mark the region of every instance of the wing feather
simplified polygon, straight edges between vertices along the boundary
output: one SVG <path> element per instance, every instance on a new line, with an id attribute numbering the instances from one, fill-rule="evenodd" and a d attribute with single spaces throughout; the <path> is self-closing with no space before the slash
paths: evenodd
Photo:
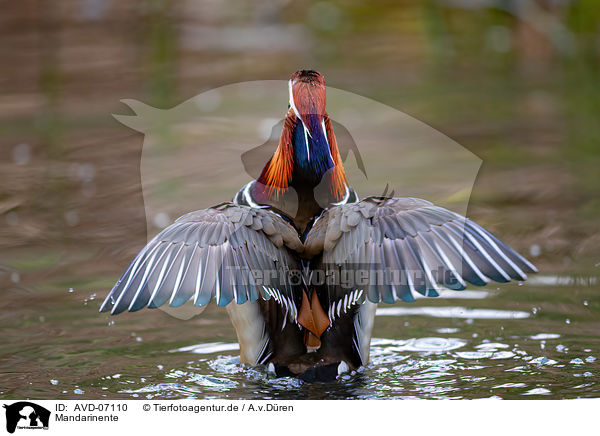
<path id="1" fill-rule="evenodd" d="M 528 261 L 479 225 L 451 211 L 436 206 L 424 200 L 409 198 L 370 197 L 360 202 L 333 207 L 324 211 L 307 236 L 305 243 L 304 256 L 313 258 L 313 268 L 334 269 L 351 272 L 357 278 L 361 269 L 368 273 L 369 282 L 364 284 L 368 301 L 392 303 L 397 300 L 413 301 L 415 292 L 428 296 L 437 296 L 440 288 L 444 287 L 457 290 L 465 289 L 467 282 L 476 285 L 485 285 L 491 281 L 502 282 L 513 280 L 526 280 L 526 272 L 537 272 L 536 268 Z M 348 293 L 361 287 L 329 285 L 329 302 L 336 303 Z M 381 272 L 385 280 L 375 280 Z"/>
<path id="2" fill-rule="evenodd" d="M 194 294 L 197 277 L 199 270 L 198 266 L 200 261 L 201 250 L 197 242 L 191 246 L 189 261 L 188 261 L 182 278 L 178 286 L 171 295 L 170 304 L 173 307 L 178 307 L 191 299 Z"/>
<path id="3" fill-rule="evenodd" d="M 287 271 L 299 269 L 299 254 L 304 248 L 294 228 L 273 212 L 230 203 L 224 203 L 216 207 L 189 213 L 183 216 L 156 236 L 140 251 L 108 295 L 100 310 L 116 314 L 126 310 L 135 311 L 144 307 L 155 308 L 164 305 L 179 306 L 190 300 L 197 306 L 207 305 L 214 298 L 220 307 L 233 302 L 241 304 L 247 301 L 255 301 L 261 295 L 266 296 L 263 286 L 276 290 L 286 301 L 294 301 L 293 287 L 287 279 Z"/>

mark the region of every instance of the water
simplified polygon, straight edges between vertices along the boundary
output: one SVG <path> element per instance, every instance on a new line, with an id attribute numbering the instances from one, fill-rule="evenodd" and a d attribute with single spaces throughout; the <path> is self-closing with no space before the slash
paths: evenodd
<path id="1" fill-rule="evenodd" d="M 5 57 L 0 102 L 0 398 L 393 398 L 560 398 L 599 397 L 600 357 L 600 230 L 600 140 L 597 32 L 599 2 L 562 2 L 560 7 L 497 10 L 497 5 L 472 7 L 465 2 L 382 2 L 338 8 L 337 19 L 323 20 L 323 2 L 281 2 L 232 8 L 229 2 L 98 2 L 71 0 L 61 9 L 40 5 L 25 8 L 8 1 L 0 18 Z M 452 138 L 484 160 L 471 196 L 469 215 L 536 263 L 542 273 L 525 282 L 442 294 L 442 298 L 379 308 L 372 346 L 372 364 L 331 384 L 305 384 L 295 380 L 270 378 L 262 368 L 247 368 L 236 362 L 235 334 L 223 310 L 210 306 L 202 315 L 184 322 L 158 310 L 111 316 L 97 313 L 100 303 L 126 265 L 148 240 L 140 168 L 142 135 L 116 122 L 109 114 L 131 114 L 120 99 L 136 99 L 166 109 L 214 87 L 251 80 L 286 79 L 293 70 L 307 67 L 323 71 L 329 85 L 375 99 L 417 118 Z M 187 160 L 194 167 L 198 158 L 207 168 L 204 177 L 190 180 L 185 167 L 157 188 L 168 200 L 179 187 L 190 187 L 193 196 L 147 218 L 154 234 L 177 215 L 230 198 L 248 179 L 246 173 L 228 171 L 222 160 L 239 162 L 240 153 L 260 144 L 241 140 L 219 147 L 198 140 L 198 130 L 188 129 L 189 142 L 205 145 L 206 151 Z M 410 195 L 434 175 L 461 171 L 455 168 L 422 177 L 423 161 L 407 150 L 395 161 L 386 156 L 399 154 L 394 148 L 367 170 L 372 179 L 379 177 L 384 163 L 418 169 L 412 180 L 403 171 L 396 195 Z M 451 201 L 465 201 L 469 193 L 431 181 L 430 200 L 451 189 Z M 268 132 L 275 121 L 268 119 L 251 129 Z M 386 143 L 416 146 L 394 135 Z M 370 135 L 360 152 L 369 151 Z"/>
<path id="2" fill-rule="evenodd" d="M 542 275 L 528 283 L 460 293 L 448 291 L 439 298 L 418 299 L 414 304 L 380 305 L 371 348 L 371 363 L 355 372 L 344 375 L 334 383 L 306 383 L 290 378 L 273 378 L 264 367 L 253 368 L 240 364 L 233 330 L 223 309 L 211 306 L 201 315 L 188 321 L 173 318 L 159 310 L 147 310 L 115 317 L 97 313 L 100 300 L 93 293 L 77 289 L 41 295 L 35 293 L 9 296 L 21 302 L 21 309 L 5 314 L 1 327 L 6 341 L 2 347 L 0 398 L 135 398 L 158 399 L 194 398 L 267 399 L 470 398 L 580 398 L 600 396 L 600 342 L 598 322 L 600 311 L 595 288 L 556 280 Z"/>

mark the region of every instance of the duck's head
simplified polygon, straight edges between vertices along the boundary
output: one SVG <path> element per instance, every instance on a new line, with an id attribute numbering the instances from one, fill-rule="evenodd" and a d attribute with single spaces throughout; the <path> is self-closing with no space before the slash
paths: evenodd
<path id="1" fill-rule="evenodd" d="M 346 190 L 346 179 L 333 130 L 332 123 L 326 111 L 326 89 L 324 76 L 315 70 L 301 70 L 292 74 L 288 83 L 289 91 L 289 107 L 277 150 L 265 167 L 259 181 L 266 185 L 268 193 L 276 197 L 292 183 L 292 177 L 299 177 L 306 183 L 318 184 L 326 175 L 331 198 L 335 200 L 342 198 Z"/>
<path id="2" fill-rule="evenodd" d="M 300 70 L 291 75 L 289 82 L 289 106 L 293 111 L 295 115 L 302 123 L 310 135 L 319 133 L 323 128 L 324 120 L 326 113 L 326 91 L 325 80 L 322 74 L 313 70 Z"/>

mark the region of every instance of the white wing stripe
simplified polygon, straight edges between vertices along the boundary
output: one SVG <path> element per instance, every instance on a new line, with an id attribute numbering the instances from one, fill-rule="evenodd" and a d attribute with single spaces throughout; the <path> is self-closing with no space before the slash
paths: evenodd
<path id="1" fill-rule="evenodd" d="M 451 234 L 446 234 L 447 239 L 451 242 L 455 249 L 460 253 L 462 257 L 479 277 L 483 282 L 488 283 L 490 282 L 490 279 L 482 273 L 472 260 L 466 253 L 461 245 L 453 238 Z M 435 229 L 432 230 L 441 238 L 444 237 Z"/>
<path id="2" fill-rule="evenodd" d="M 470 228 L 474 229 L 480 236 L 484 238 L 501 257 L 521 276 L 524 281 L 527 277 L 526 273 L 522 271 L 522 269 L 517 266 L 497 245 L 491 238 L 479 229 L 474 225 L 470 225 Z M 535 269 L 525 258 L 524 260 Z"/>
<path id="3" fill-rule="evenodd" d="M 175 281 L 169 302 L 170 305 L 172 303 L 180 284 L 186 264 L 186 260 L 185 255 L 184 255 Z"/>
<path id="4" fill-rule="evenodd" d="M 158 254 L 156 251 L 160 245 L 156 245 L 151 251 L 152 257 L 148 262 L 142 279 L 134 296 L 132 299 L 128 310 L 131 310 L 139 295 L 139 294 L 145 285 L 146 284 L 146 280 L 149 275 L 154 268 L 155 267 L 154 262 L 155 259 Z M 124 294 L 126 288 L 124 288 L 121 294 Z M 134 271 L 132 271 L 133 276 Z"/>

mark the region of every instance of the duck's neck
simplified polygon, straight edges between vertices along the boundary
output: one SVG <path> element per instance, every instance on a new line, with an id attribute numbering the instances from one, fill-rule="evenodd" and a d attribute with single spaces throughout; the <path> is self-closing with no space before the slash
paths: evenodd
<path id="1" fill-rule="evenodd" d="M 322 181 L 326 173 L 334 168 L 334 164 L 324 122 L 315 115 L 309 115 L 306 128 L 303 123 L 297 123 L 293 131 L 293 141 L 294 161 L 291 185 L 296 186 L 300 184 L 304 186 L 307 185 L 314 187 Z"/>
<path id="2" fill-rule="evenodd" d="M 285 121 L 278 149 L 266 165 L 257 181 L 253 194 L 260 203 L 267 204 L 279 209 L 282 203 L 298 204 L 296 217 L 318 215 L 323 208 L 342 199 L 346 189 L 346 177 L 343 169 L 330 119 L 313 116 L 308 117 L 306 126 L 290 111 Z"/>

